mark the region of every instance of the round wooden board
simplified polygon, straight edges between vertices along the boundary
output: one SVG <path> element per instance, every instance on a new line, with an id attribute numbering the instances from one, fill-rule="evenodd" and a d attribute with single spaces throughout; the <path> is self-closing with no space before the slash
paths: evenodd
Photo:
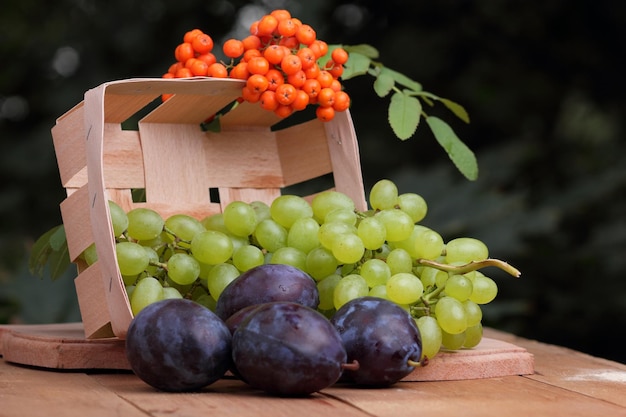
<path id="1" fill-rule="evenodd" d="M 116 338 L 102 339 L 85 339 L 82 323 L 71 323 L 67 324 L 0 326 L 0 353 L 7 362 L 53 370 L 131 370 L 124 349 L 124 341 Z M 526 350 L 511 343 L 485 337 L 476 348 L 449 352 L 440 352 L 427 366 L 417 369 L 402 380 L 407 381 L 434 381 L 478 379 L 500 377 L 512 375 L 525 375 L 534 373 L 534 356 Z"/>

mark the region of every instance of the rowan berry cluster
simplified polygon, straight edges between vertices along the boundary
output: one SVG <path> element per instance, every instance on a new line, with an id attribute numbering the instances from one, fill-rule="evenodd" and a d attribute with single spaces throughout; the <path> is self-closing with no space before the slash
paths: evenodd
<path id="1" fill-rule="evenodd" d="M 315 30 L 291 15 L 288 10 L 273 10 L 253 23 L 250 28 L 250 35 L 242 39 L 227 39 L 222 46 L 223 54 L 232 61 L 230 63 L 218 62 L 213 52 L 214 43 L 210 36 L 197 29 L 191 30 L 184 35 L 183 42 L 175 48 L 176 61 L 162 77 L 167 78 L 209 77 L 241 79 L 247 81 L 241 92 L 243 100 L 255 103 L 283 118 L 310 105 L 316 105 L 316 117 L 324 122 L 332 120 L 336 112 L 344 111 L 350 106 L 350 96 L 343 90 L 340 79 L 349 55 L 342 47 L 336 47 L 330 51 L 327 43 L 317 38 Z"/>

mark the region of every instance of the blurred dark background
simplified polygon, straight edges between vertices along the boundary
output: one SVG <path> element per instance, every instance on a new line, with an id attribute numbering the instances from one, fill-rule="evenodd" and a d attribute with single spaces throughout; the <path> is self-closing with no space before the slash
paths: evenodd
<path id="1" fill-rule="evenodd" d="M 406 142 L 395 138 L 387 124 L 386 101 L 373 94 L 372 79 L 362 77 L 344 82 L 353 99 L 352 114 L 360 141 L 363 173 L 367 188 L 380 178 L 396 180 L 401 192 L 420 192 L 430 205 L 425 223 L 448 239 L 467 235 L 486 241 L 492 256 L 509 261 L 524 272 L 517 280 L 496 271 L 486 270 L 501 286 L 497 300 L 485 307 L 484 324 L 523 336 L 576 349 L 626 363 L 626 352 L 619 341 L 626 327 L 626 214 L 625 67 L 623 57 L 626 34 L 626 2 L 604 0 L 547 0 L 534 2 L 485 0 L 397 1 L 284 1 L 110 0 L 59 0 L 53 6 L 41 0 L 6 0 L 0 7 L 0 323 L 42 323 L 80 320 L 72 281 L 73 271 L 57 281 L 30 276 L 27 265 L 31 245 L 40 234 L 60 223 L 59 204 L 66 195 L 60 184 L 50 131 L 56 119 L 82 99 L 84 91 L 107 81 L 136 77 L 160 77 L 173 61 L 173 50 L 187 30 L 197 27 L 211 34 L 218 44 L 225 37 L 242 36 L 251 21 L 274 8 L 285 8 L 317 29 L 318 37 L 330 43 L 368 43 L 381 50 L 381 62 L 420 81 L 428 91 L 463 104 L 473 119 L 468 126 L 437 106 L 432 112 L 447 120 L 477 155 L 480 171 L 478 181 L 470 182 L 460 175 L 424 125 Z"/>

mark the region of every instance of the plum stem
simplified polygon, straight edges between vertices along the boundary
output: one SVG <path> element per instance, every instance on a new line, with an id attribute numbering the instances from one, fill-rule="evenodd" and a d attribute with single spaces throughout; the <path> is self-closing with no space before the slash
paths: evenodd
<path id="1" fill-rule="evenodd" d="M 341 364 L 341 368 L 344 370 L 357 371 L 360 367 L 360 365 L 358 361 L 357 360 L 353 360 L 351 363 L 347 363 Z"/>

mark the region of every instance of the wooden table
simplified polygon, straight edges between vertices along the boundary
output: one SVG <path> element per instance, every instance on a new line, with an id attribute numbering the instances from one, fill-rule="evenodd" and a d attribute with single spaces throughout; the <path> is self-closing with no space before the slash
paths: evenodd
<path id="1" fill-rule="evenodd" d="M 362 389 L 339 385 L 328 388 L 307 398 L 275 398 L 250 388 L 238 380 L 223 379 L 197 393 L 174 394 L 157 392 L 128 371 L 76 371 L 48 370 L 12 364 L 0 359 L 0 417 L 15 417 L 57 416 L 69 417 L 128 416 L 191 416 L 300 417 L 319 416 L 357 417 L 448 416 L 513 417 L 559 416 L 610 417 L 626 416 L 626 365 L 594 357 L 561 347 L 541 343 L 486 328 L 485 336 L 512 343 L 524 348 L 534 355 L 534 373 L 530 375 L 455 381 L 423 382 L 401 382 L 387 389 Z"/>

